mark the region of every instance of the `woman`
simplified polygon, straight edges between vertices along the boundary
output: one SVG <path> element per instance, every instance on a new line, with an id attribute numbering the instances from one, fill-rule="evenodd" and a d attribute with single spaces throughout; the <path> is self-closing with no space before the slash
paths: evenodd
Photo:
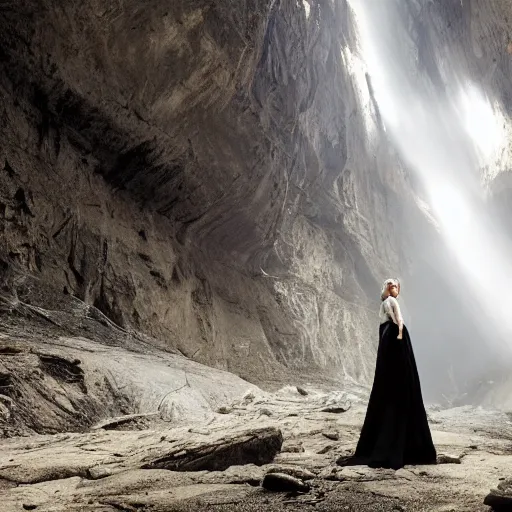
<path id="1" fill-rule="evenodd" d="M 341 465 L 367 465 L 371 467 L 377 467 L 399 469 L 405 465 L 428 464 L 436 464 L 436 451 L 433 444 L 424 407 L 418 373 L 408 331 L 404 324 L 397 299 L 400 292 L 399 280 L 387 278 L 382 287 L 380 314 L 379 343 L 375 375 L 365 420 L 355 454 L 348 459 L 337 461 Z"/>

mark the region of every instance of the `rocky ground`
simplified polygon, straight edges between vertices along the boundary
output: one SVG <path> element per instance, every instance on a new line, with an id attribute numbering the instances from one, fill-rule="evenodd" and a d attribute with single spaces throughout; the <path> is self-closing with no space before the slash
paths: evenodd
<path id="1" fill-rule="evenodd" d="M 276 393 L 251 390 L 240 399 L 211 413 L 207 420 L 178 428 L 151 422 L 153 417 L 145 416 L 147 423 L 142 424 L 132 417 L 95 426 L 86 432 L 11 438 L 1 442 L 0 467 L 2 510 L 79 511 L 113 511 L 272 510 L 313 508 L 326 511 L 344 510 L 479 511 L 489 510 L 483 502 L 490 489 L 510 474 L 512 459 L 511 426 L 505 414 L 469 408 L 430 412 L 434 438 L 443 463 L 435 466 L 409 467 L 397 471 L 368 469 L 364 467 L 340 468 L 335 460 L 354 449 L 365 406 L 357 396 L 339 392 L 324 393 L 314 389 L 286 387 Z M 296 478 L 287 481 L 283 474 Z"/>
<path id="2" fill-rule="evenodd" d="M 159 351 L 135 334 L 119 331 L 91 309 L 86 310 L 81 319 L 82 336 L 73 336 L 73 315 L 34 309 L 25 319 L 23 331 L 13 315 L 2 318 L 0 345 L 0 426 L 4 434 L 0 444 L 0 496 L 3 512 L 33 510 L 49 512 L 88 511 L 238 511 L 315 509 L 321 511 L 487 511 L 487 503 L 506 503 L 512 459 L 512 425 L 506 413 L 469 407 L 444 410 L 430 406 L 429 415 L 440 463 L 434 466 L 407 467 L 398 471 L 336 466 L 336 459 L 353 451 L 365 413 L 365 390 L 347 382 L 342 390 L 301 379 L 276 391 L 263 390 L 226 372 L 205 367 L 178 355 Z M 489 495 L 491 488 L 501 487 Z"/>

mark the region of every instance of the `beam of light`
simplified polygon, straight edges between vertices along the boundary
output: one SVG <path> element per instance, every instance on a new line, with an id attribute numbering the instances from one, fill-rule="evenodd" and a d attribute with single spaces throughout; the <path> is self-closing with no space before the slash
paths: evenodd
<path id="1" fill-rule="evenodd" d="M 408 47 L 406 29 L 402 27 L 401 38 L 396 28 L 404 23 L 398 12 L 401 0 L 349 0 L 359 31 L 362 56 L 366 63 L 386 130 L 409 167 L 420 179 L 427 193 L 425 200 L 438 225 L 442 238 L 454 255 L 480 305 L 483 322 L 494 322 L 498 332 L 497 348 L 500 352 L 512 353 L 512 315 L 509 304 L 512 304 L 512 264 L 505 256 L 510 249 L 489 218 L 483 197 L 480 168 L 492 165 L 506 144 L 504 120 L 496 111 L 493 104 L 473 85 L 464 80 L 451 89 L 448 99 L 437 94 L 434 86 L 418 74 L 417 51 L 412 43 Z"/>
<path id="2" fill-rule="evenodd" d="M 499 153 L 505 142 L 506 133 L 504 127 L 505 121 L 498 111 L 495 111 L 490 101 L 473 85 L 470 84 L 460 90 L 459 97 L 459 109 L 465 129 L 477 148 L 480 154 L 480 162 L 483 166 L 489 164 Z"/>

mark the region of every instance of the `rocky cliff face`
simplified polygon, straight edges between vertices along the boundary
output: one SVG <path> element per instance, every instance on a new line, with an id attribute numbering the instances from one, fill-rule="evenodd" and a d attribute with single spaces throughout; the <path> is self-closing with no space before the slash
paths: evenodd
<path id="1" fill-rule="evenodd" d="M 345 2 L 287 0 L 231 2 L 195 1 L 173 5 L 163 2 L 67 2 L 48 0 L 2 3 L 0 23 L 2 104 L 0 198 L 3 299 L 8 310 L 26 303 L 48 309 L 68 308 L 77 299 L 96 308 L 127 332 L 145 332 L 161 350 L 178 350 L 196 361 L 232 371 L 252 381 L 271 381 L 297 370 L 324 377 L 346 377 L 368 382 L 372 373 L 376 340 L 376 314 L 379 283 L 388 274 L 406 276 L 405 305 L 415 320 L 420 364 L 435 382 L 464 351 L 465 339 L 476 332 L 470 316 L 454 306 L 442 332 L 451 339 L 449 358 L 430 318 L 447 314 L 433 298 L 437 283 L 451 277 L 436 264 L 449 256 L 433 249 L 440 239 L 417 203 L 418 185 L 387 136 L 361 50 L 352 7 Z M 420 72 L 442 91 L 450 77 L 468 77 L 489 87 L 507 113 L 509 51 L 507 2 L 453 2 L 407 2 L 401 10 L 407 35 L 405 42 L 416 56 Z M 506 211 L 507 188 L 495 185 L 496 202 Z M 487 174 L 496 176 L 496 165 Z"/>
<path id="2" fill-rule="evenodd" d="M 380 146 L 369 148 L 364 136 L 365 124 L 357 81 L 353 77 L 364 72 L 348 60 L 355 52 L 355 39 L 346 3 L 290 1 L 151 3 L 48 2 L 9 2 L 1 7 L 2 91 L 1 161 L 2 262 L 6 296 L 49 308 L 69 294 L 99 309 L 118 325 L 147 333 L 198 361 L 234 371 L 250 379 L 272 379 L 289 367 L 369 379 L 375 344 L 375 300 L 382 277 L 400 267 L 394 228 L 381 222 L 394 207 L 387 199 L 402 182 L 379 161 Z"/>

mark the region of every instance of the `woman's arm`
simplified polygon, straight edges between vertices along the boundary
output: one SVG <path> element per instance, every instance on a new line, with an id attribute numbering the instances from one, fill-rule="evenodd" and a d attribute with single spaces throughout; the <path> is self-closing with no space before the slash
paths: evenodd
<path id="1" fill-rule="evenodd" d="M 399 333 L 397 339 L 402 339 L 403 325 L 403 319 L 398 301 L 394 298 L 390 298 L 390 300 L 389 301 L 394 314 L 394 318 L 393 321 L 398 325 L 399 329 Z"/>

